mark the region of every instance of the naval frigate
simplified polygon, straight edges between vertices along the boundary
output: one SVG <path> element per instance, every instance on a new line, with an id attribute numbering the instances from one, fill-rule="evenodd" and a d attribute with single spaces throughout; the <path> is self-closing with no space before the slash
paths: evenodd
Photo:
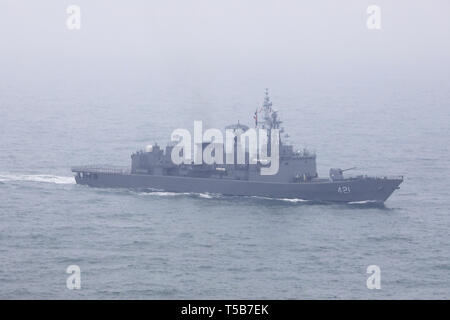
<path id="1" fill-rule="evenodd" d="M 375 177 L 364 175 L 346 177 L 343 172 L 353 169 L 330 168 L 328 178 L 318 177 L 316 165 L 316 154 L 305 149 L 298 150 L 278 136 L 279 163 L 276 174 L 266 175 L 260 173 L 268 165 L 261 160 L 251 161 L 247 152 L 243 163 L 196 163 L 192 162 L 174 163 L 172 155 L 174 151 L 174 144 L 169 144 L 163 149 L 157 143 L 131 154 L 131 167 L 125 168 L 112 166 L 88 165 L 72 167 L 77 184 L 103 188 L 124 188 L 153 191 L 161 191 L 185 193 L 200 193 L 219 194 L 229 196 L 252 196 L 283 199 L 298 199 L 319 202 L 331 202 L 350 203 L 367 202 L 384 203 L 403 181 L 403 176 L 389 177 Z M 255 127 L 267 129 L 269 133 L 273 129 L 284 131 L 280 126 L 278 111 L 274 109 L 266 88 L 263 106 L 254 113 Z M 234 160 L 236 160 L 236 138 L 247 131 L 249 127 L 239 123 L 225 127 L 234 132 Z M 258 121 L 258 113 L 263 115 L 262 121 Z M 202 143 L 202 151 L 209 143 Z M 268 152 L 271 153 L 269 144 Z"/>

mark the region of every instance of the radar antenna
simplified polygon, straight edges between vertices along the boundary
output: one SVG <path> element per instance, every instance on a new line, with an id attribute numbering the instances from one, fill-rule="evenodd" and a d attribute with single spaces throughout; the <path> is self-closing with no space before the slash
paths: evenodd
<path id="1" fill-rule="evenodd" d="M 267 89 L 266 87 L 265 92 L 264 102 L 260 112 L 263 112 L 263 121 L 261 121 L 256 123 L 257 127 L 259 127 L 265 129 L 280 129 L 280 125 L 283 121 L 278 120 L 278 111 L 273 109 L 271 100 L 270 100 L 268 88 Z"/>

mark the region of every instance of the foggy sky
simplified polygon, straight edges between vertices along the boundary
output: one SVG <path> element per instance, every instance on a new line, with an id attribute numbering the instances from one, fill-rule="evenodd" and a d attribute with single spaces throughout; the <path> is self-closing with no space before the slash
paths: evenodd
<path id="1" fill-rule="evenodd" d="M 420 70 L 420 76 L 448 75 L 450 55 L 450 2 L 446 0 L 419 1 L 411 0 L 394 1 L 388 0 L 305 1 L 293 0 L 274 1 L 270 0 L 247 1 L 241 0 L 216 1 L 212 0 L 133 0 L 127 1 L 83 0 L 46 0 L 40 1 L 0 0 L 0 79 L 2 86 L 14 79 L 48 79 L 62 77 L 82 78 L 87 74 L 98 78 L 137 79 L 151 73 L 163 77 L 194 77 L 199 74 L 224 75 L 252 73 L 281 78 L 285 76 L 326 77 L 330 70 L 341 76 L 357 72 L 359 76 L 374 76 L 383 72 Z M 71 31 L 66 28 L 66 7 L 72 4 L 80 5 L 82 14 L 80 31 Z M 373 3 L 381 7 L 381 30 L 373 31 L 366 29 L 367 7 Z"/>

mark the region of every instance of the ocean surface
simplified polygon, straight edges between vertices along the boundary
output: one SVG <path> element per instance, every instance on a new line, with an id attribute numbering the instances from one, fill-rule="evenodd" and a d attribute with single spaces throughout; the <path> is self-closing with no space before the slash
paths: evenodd
<path id="1" fill-rule="evenodd" d="M 448 82 L 430 78 L 420 79 L 400 75 L 373 80 L 345 81 L 316 79 L 301 75 L 268 79 L 261 74 L 234 80 L 231 72 L 217 80 L 213 77 L 164 79 L 154 76 L 144 79 L 110 79 L 106 84 L 99 75 L 75 83 L 68 77 L 33 80 L 19 78 L 2 80 L 0 89 L 0 297 L 4 299 L 379 299 L 450 299 L 450 86 Z M 306 147 L 317 152 L 319 176 L 327 176 L 329 167 L 358 167 L 352 174 L 403 175 L 406 180 L 382 207 L 368 204 L 326 205 L 294 200 L 200 194 L 149 193 L 118 189 L 98 189 L 76 185 L 69 167 L 82 164 L 99 164 L 129 165 L 131 153 L 155 142 L 165 146 L 175 128 L 193 129 L 193 120 L 203 120 L 204 126 L 220 128 L 238 121 L 252 125 L 254 110 L 261 105 L 266 85 L 270 87 L 271 96 L 291 142 L 298 148 Z M 66 267 L 77 264 L 81 271 L 81 290 L 68 290 Z M 366 285 L 368 265 L 378 265 L 381 271 L 381 289 L 369 290 Z"/>

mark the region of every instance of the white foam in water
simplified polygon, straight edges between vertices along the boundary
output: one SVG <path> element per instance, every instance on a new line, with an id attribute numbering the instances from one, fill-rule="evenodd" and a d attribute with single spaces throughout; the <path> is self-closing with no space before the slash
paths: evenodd
<path id="1" fill-rule="evenodd" d="M 161 196 L 187 196 L 185 195 L 192 196 L 197 196 L 201 198 L 210 199 L 214 198 L 216 196 L 211 194 L 205 193 L 193 193 L 179 192 L 181 193 L 174 192 L 154 191 L 150 191 L 148 192 L 142 192 L 137 194 L 142 195 Z"/>
<path id="2" fill-rule="evenodd" d="M 307 200 L 298 198 L 280 198 L 275 200 L 279 200 L 284 201 L 297 203 L 298 202 L 308 202 L 311 200 Z"/>
<path id="3" fill-rule="evenodd" d="M 184 195 L 188 195 L 191 193 L 178 193 L 172 192 L 154 191 L 150 191 L 146 192 L 142 192 L 137 194 L 142 195 L 148 196 L 146 195 L 155 196 L 177 196 Z"/>
<path id="4" fill-rule="evenodd" d="M 363 204 L 378 203 L 377 201 L 373 200 L 364 200 L 362 201 L 358 201 L 350 202 L 347 204 Z"/>
<path id="5" fill-rule="evenodd" d="M 26 181 L 46 183 L 65 184 L 75 184 L 75 180 L 74 177 L 61 176 L 49 175 L 18 175 L 4 174 L 0 174 L 0 182 L 17 181 Z"/>
<path id="6" fill-rule="evenodd" d="M 253 196 L 251 197 L 262 199 L 268 200 L 283 201 L 296 203 L 299 202 L 310 202 L 310 200 L 308 200 L 297 198 L 277 198 L 265 197 L 257 196 Z"/>
<path id="7" fill-rule="evenodd" d="M 213 195 L 206 193 L 198 193 L 200 194 L 196 194 L 201 198 L 212 199 L 213 197 Z"/>

